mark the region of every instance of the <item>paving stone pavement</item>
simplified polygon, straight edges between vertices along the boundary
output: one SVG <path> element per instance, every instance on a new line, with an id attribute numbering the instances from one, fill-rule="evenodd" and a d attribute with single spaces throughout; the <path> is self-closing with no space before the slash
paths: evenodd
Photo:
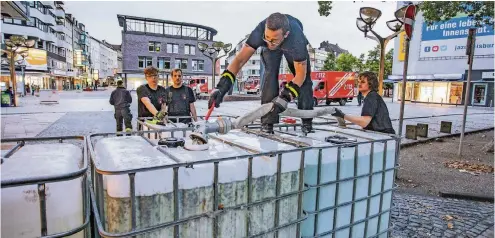
<path id="1" fill-rule="evenodd" d="M 415 195 L 398 192 L 394 194 L 392 213 L 392 221 L 393 229 L 391 237 L 395 238 L 418 237 L 447 237 L 492 238 L 494 233 L 494 209 L 492 203 L 487 203 L 436 197 Z M 449 221 L 445 219 L 446 214 L 454 218 Z M 452 228 L 447 227 L 449 222 L 453 225 Z"/>

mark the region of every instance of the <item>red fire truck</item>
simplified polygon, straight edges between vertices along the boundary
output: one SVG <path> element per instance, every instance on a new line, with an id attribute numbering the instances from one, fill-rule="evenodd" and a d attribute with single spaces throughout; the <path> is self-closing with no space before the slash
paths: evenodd
<path id="1" fill-rule="evenodd" d="M 191 79 L 187 79 L 186 82 L 187 86 L 191 88 L 196 96 L 197 96 L 202 93 L 208 93 L 208 83 L 207 85 L 208 80 L 205 78 L 193 78 Z"/>
<path id="2" fill-rule="evenodd" d="M 244 90 L 245 90 L 247 94 L 258 94 L 260 91 L 259 87 L 260 79 L 258 78 L 248 78 L 244 84 Z"/>
<path id="3" fill-rule="evenodd" d="M 334 102 L 338 102 L 341 106 L 345 105 L 347 101 L 352 101 L 353 97 L 356 96 L 355 87 L 355 77 L 357 77 L 357 74 L 353 72 L 329 71 L 316 71 L 311 73 L 312 84 L 313 91 L 313 95 L 315 106 L 324 101 L 326 105 L 330 105 L 330 103 Z M 279 77 L 280 87 L 284 87 L 287 82 L 291 81 L 295 77 L 291 74 L 280 74 Z"/>

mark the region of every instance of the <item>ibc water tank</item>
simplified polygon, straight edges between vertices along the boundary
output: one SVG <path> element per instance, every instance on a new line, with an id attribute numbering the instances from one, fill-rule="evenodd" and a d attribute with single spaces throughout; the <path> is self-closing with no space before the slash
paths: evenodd
<path id="1" fill-rule="evenodd" d="M 48 144 L 27 144 L 22 147 L 10 157 L 3 160 L 1 167 L 1 181 L 17 180 L 48 176 L 59 176 L 78 171 L 83 161 L 83 152 L 81 148 L 75 145 L 66 143 L 52 143 Z M 42 236 L 41 227 L 40 198 L 38 192 L 38 185 L 26 185 L 2 188 L 1 193 L 1 237 L 29 238 Z M 84 218 L 83 209 L 82 177 L 71 180 L 49 183 L 45 183 L 47 235 L 70 231 L 81 226 Z M 84 237 L 82 231 L 69 237 Z"/>

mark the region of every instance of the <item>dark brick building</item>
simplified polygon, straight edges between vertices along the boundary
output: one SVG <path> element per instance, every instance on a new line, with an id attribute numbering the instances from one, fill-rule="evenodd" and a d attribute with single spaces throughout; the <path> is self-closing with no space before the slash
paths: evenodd
<path id="1" fill-rule="evenodd" d="M 209 58 L 205 57 L 197 48 L 198 41 L 205 42 L 209 44 L 213 41 L 213 37 L 217 34 L 216 30 L 210 27 L 195 24 L 131 16 L 123 15 L 117 15 L 119 24 L 122 28 L 122 57 L 123 61 L 122 76 L 127 83 L 127 89 L 135 89 L 140 85 L 146 82 L 143 73 L 144 68 L 151 65 L 158 68 L 162 72 L 160 75 L 160 84 L 164 83 L 168 77 L 168 70 L 175 68 L 181 68 L 186 79 L 190 77 L 206 77 L 211 78 L 212 70 L 212 63 Z"/>

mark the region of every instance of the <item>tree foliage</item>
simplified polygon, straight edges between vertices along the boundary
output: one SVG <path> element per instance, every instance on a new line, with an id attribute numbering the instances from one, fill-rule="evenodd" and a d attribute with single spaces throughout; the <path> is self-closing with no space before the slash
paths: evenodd
<path id="1" fill-rule="evenodd" d="M 320 16 L 325 16 L 325 17 L 329 16 L 332 9 L 332 1 L 318 1 L 318 5 L 319 5 L 318 11 Z"/>
<path id="2" fill-rule="evenodd" d="M 336 60 L 336 70 L 339 71 L 347 71 L 345 72 L 355 71 L 357 66 L 358 60 L 356 57 L 349 53 L 343 53 L 339 55 Z"/>
<path id="3" fill-rule="evenodd" d="M 427 24 L 432 24 L 433 22 L 440 21 L 449 20 L 459 14 L 459 13 L 464 14 L 474 19 L 477 27 L 478 27 L 484 24 L 494 26 L 494 1 L 423 1 L 418 5 L 420 10 L 423 12 L 423 16 Z M 319 15 L 326 17 L 330 15 L 332 8 L 332 1 L 318 1 L 319 6 L 318 11 Z"/>
<path id="4" fill-rule="evenodd" d="M 323 69 L 327 71 L 335 71 L 336 69 L 336 63 L 335 54 L 334 56 L 333 52 L 329 52 L 325 61 L 324 60 L 324 65 Z"/>
<path id="5" fill-rule="evenodd" d="M 423 13 L 423 16 L 428 25 L 434 23 L 432 22 L 449 20 L 459 14 L 465 14 L 475 20 L 477 28 L 478 27 L 484 24 L 491 25 L 493 26 L 494 22 L 493 20 L 494 16 L 494 1 L 447 1 L 443 2 L 439 1 L 424 1 L 419 5 L 420 9 Z"/>

